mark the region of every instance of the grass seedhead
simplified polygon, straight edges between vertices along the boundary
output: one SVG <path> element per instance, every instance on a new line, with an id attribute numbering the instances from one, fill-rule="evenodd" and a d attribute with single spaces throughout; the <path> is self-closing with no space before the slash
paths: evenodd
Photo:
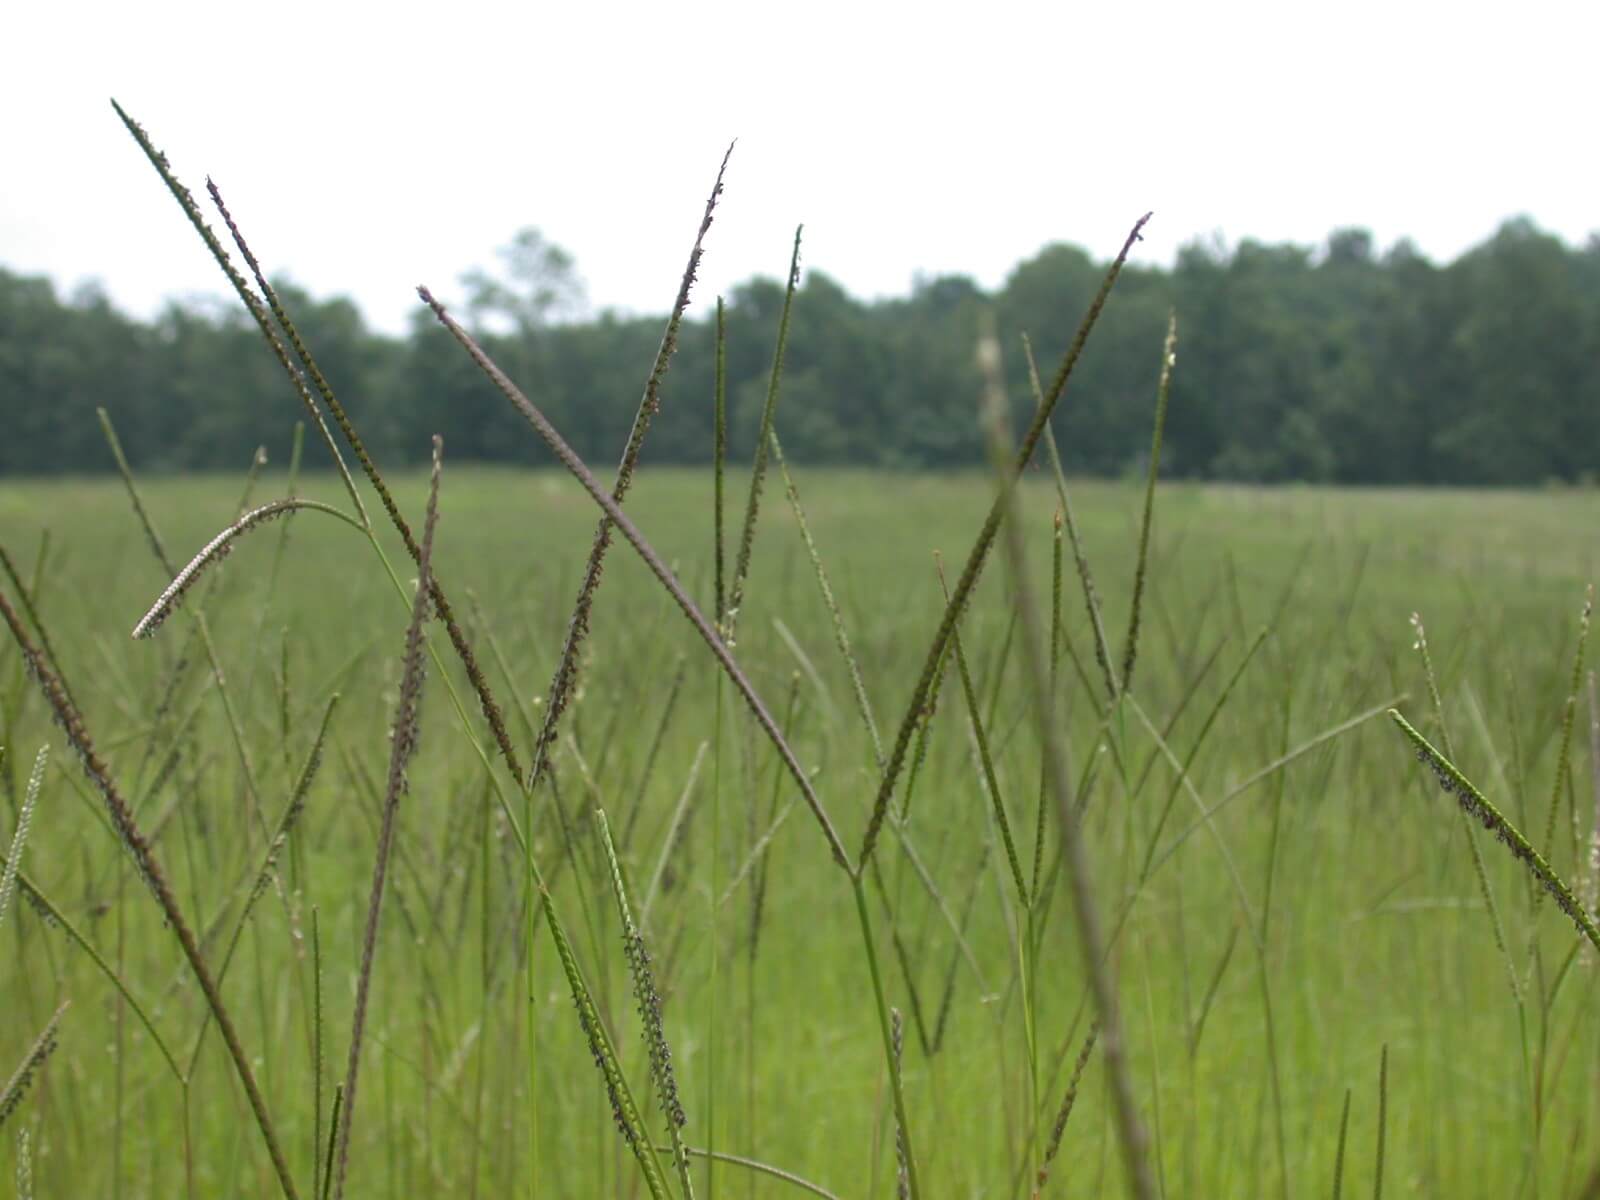
<path id="1" fill-rule="evenodd" d="M 274 320 L 289 342 L 359 463 L 414 564 L 421 570 L 420 547 L 380 472 L 339 399 L 311 353 L 223 201 L 218 187 L 208 178 L 207 188 L 269 306 Z M 504 718 L 471 647 L 459 625 L 436 572 L 429 572 L 432 603 L 472 686 L 498 749 L 514 775 L 521 777 L 521 768 L 504 723 Z M 248 288 L 237 289 L 241 298 L 251 310 L 263 335 L 296 389 L 329 450 L 364 529 L 371 535 L 372 524 L 345 461 L 306 385 L 304 373 L 283 352 L 282 345 Z M 387 562 L 379 548 L 379 557 Z"/>
<path id="2" fill-rule="evenodd" d="M 534 751 L 528 787 L 532 791 L 549 768 L 550 752 L 556 741 L 559 723 L 576 690 L 582 649 L 589 630 L 593 604 L 613 534 L 613 524 L 609 516 L 601 516 L 566 632 L 566 637 L 550 689 Z M 676 297 L 625 446 L 610 495 L 616 507 L 623 504 L 631 484 L 643 443 L 661 403 L 660 389 L 677 348 L 680 329 L 690 298 L 703 252 L 703 241 L 712 223 L 714 211 L 723 188 L 723 178 L 733 147 L 729 145 L 706 203 Z"/>
<path id="3" fill-rule="evenodd" d="M 604 811 L 596 810 L 596 817 L 609 870 L 611 886 L 621 922 L 625 955 L 628 965 L 655 1092 L 667 1125 L 684 1200 L 693 1200 L 694 1194 L 688 1156 L 683 1146 L 681 1131 L 688 1121 L 681 1103 L 669 1044 L 666 1037 L 660 996 L 657 990 L 652 960 L 642 934 L 634 920 L 621 868 Z"/>
<path id="4" fill-rule="evenodd" d="M 4 1124 L 20 1104 L 33 1079 L 57 1047 L 57 1031 L 60 1019 L 69 1004 L 63 1002 L 34 1041 L 21 1062 L 11 1076 L 0 1089 L 0 1127 Z"/>
<path id="5" fill-rule="evenodd" d="M 1419 760 L 1432 771 L 1442 790 L 1454 797 L 1466 815 L 1478 821 L 1517 858 L 1593 946 L 1600 950 L 1600 933 L 1590 916 L 1568 887 L 1527 840 L 1453 763 L 1422 736 L 1398 711 L 1391 708 L 1387 714 L 1412 745 Z"/>
<path id="6" fill-rule="evenodd" d="M 1167 333 L 1163 347 L 1144 507 L 1142 516 L 1129 622 L 1123 653 L 1121 679 L 1124 690 L 1131 687 L 1138 642 L 1156 486 L 1159 475 L 1164 427 L 1172 373 L 1176 365 L 1177 321 L 1176 312 L 1169 313 Z"/>
<path id="7" fill-rule="evenodd" d="M 17 821 L 3 868 L 0 872 L 0 924 L 3 924 L 12 897 L 16 889 L 21 858 L 26 845 L 33 815 L 48 759 L 48 746 L 42 746 L 38 752 L 25 789 L 22 805 L 18 811 Z"/>
<path id="8" fill-rule="evenodd" d="M 1513 958 L 1510 954 L 1501 916 L 1468 813 L 1463 809 L 1461 815 L 1476 880 L 1491 920 L 1492 933 L 1497 947 L 1506 963 L 1509 983 L 1514 1000 L 1521 1005 L 1521 985 Z M 1453 758 L 1454 754 L 1442 701 L 1422 619 L 1418 613 L 1413 613 L 1410 620 L 1415 635 L 1414 646 L 1421 660 L 1435 720 L 1446 754 Z"/>
<path id="9" fill-rule="evenodd" d="M 113 108 L 157 172 L 245 306 L 291 384 L 334 461 L 362 525 L 370 534 L 371 524 L 344 459 L 307 384 L 304 372 L 290 357 L 274 327 L 274 315 L 294 343 L 297 355 L 313 371 L 321 395 L 366 474 L 412 559 L 420 567 L 420 547 L 354 427 L 271 288 L 214 184 L 208 183 L 212 196 L 260 285 L 274 304 L 273 312 L 257 297 L 205 220 L 190 192 L 174 175 L 165 156 L 155 148 L 145 131 L 112 99 Z M 523 776 L 501 713 L 473 652 L 455 618 L 442 586 L 432 577 L 432 601 L 469 678 L 499 750 L 515 776 Z M 156 546 L 169 573 L 173 568 Z"/>
<path id="10" fill-rule="evenodd" d="M 755 531 L 766 470 L 769 442 L 773 432 L 773 422 L 780 391 L 792 304 L 800 274 L 800 253 L 803 225 L 796 229 L 770 375 L 758 431 L 744 517 L 724 623 L 730 645 L 734 640 L 736 623 L 744 601 L 754 543 Z"/>
<path id="11" fill-rule="evenodd" d="M 1004 511 L 1003 497 L 996 500 L 975 541 L 942 616 L 896 734 L 863 837 L 856 870 L 872 855 L 914 734 L 921 721 L 937 675 L 942 669 L 945 650 L 956 622 L 978 580 L 998 532 Z M 1044 393 L 1008 471 L 1006 487 L 1026 468 L 1081 356 L 1089 336 L 1135 243 L 1142 238 L 1142 231 L 1152 214 L 1146 214 L 1136 222 L 1098 289 L 1048 389 Z"/>
<path id="12" fill-rule="evenodd" d="M 360 509 L 360 501 L 337 446 L 301 374 L 275 332 L 267 309 L 235 266 L 225 248 L 206 222 L 202 211 L 190 192 L 175 176 L 165 155 L 156 148 L 142 127 L 113 99 L 111 103 L 119 118 L 160 177 L 251 315 L 278 362 L 290 379 L 303 406 L 316 427 L 346 482 L 353 503 Z M 159 541 L 152 535 L 153 543 L 169 572 L 173 569 L 161 551 Z M 232 228 L 232 222 L 225 209 L 223 213 Z M 143 511 L 136 498 L 136 507 Z"/>
<path id="13" fill-rule="evenodd" d="M 423 286 L 418 293 L 506 399 L 510 401 L 619 530 L 676 603 L 721 666 L 780 755 L 789 774 L 796 781 L 821 830 L 838 865 L 848 871 L 849 861 L 832 823 L 807 774 L 748 679 L 733 658 L 719 633 L 710 625 L 668 567 L 613 498 L 602 489 L 593 474 L 544 416 Z"/>
<path id="14" fill-rule="evenodd" d="M 1065 1129 L 1076 1101 L 1083 1075 L 1098 1039 L 1099 1027 L 1097 1023 L 1092 1022 L 1075 1062 L 1065 1095 L 1056 1115 L 1036 1179 L 1033 1195 L 1034 1200 L 1038 1200 L 1049 1176 L 1049 1170 L 1058 1153 Z"/>
<path id="15" fill-rule="evenodd" d="M 111 824 L 166 918 L 220 1028 L 285 1196 L 297 1200 L 298 1193 L 247 1056 L 202 951 L 156 859 L 151 845 L 137 824 L 132 811 L 95 748 L 85 724 L 63 684 L 36 648 L 4 592 L 0 592 L 0 612 L 19 648 L 28 671 L 41 690 L 55 720 L 78 757 L 85 774 L 104 802 Z"/>
<path id="16" fill-rule="evenodd" d="M 320 511 L 335 517 L 361 531 L 361 527 L 340 510 L 317 501 L 291 498 L 269 503 L 246 513 L 211 539 L 178 573 L 131 632 L 134 640 L 151 637 L 181 604 L 189 591 L 205 572 L 228 555 L 239 538 L 273 520 L 300 510 Z"/>
<path id="17" fill-rule="evenodd" d="M 583 979 L 570 944 L 546 897 L 543 912 L 572 995 L 583 1035 L 606 1090 L 614 1122 L 623 1139 L 638 1161 L 653 1200 L 665 1200 L 668 1191 L 653 1150 L 645 1135 L 645 1128 L 589 989 Z"/>

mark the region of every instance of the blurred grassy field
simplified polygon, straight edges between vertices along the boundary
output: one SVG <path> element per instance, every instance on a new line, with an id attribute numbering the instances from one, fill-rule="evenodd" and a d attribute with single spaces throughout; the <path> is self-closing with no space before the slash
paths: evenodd
<path id="1" fill-rule="evenodd" d="M 1600 1155 L 1600 1040 L 1594 968 L 1554 905 L 1534 903 L 1525 875 L 1490 838 L 1479 838 L 1509 946 L 1497 950 L 1460 820 L 1381 712 L 1391 702 L 1435 735 L 1409 615 L 1423 614 L 1459 764 L 1571 880 L 1584 878 L 1594 809 L 1587 702 L 1580 696 L 1571 778 L 1555 789 L 1559 736 L 1586 583 L 1596 576 L 1600 495 L 1171 487 L 1161 490 L 1134 698 L 1181 761 L 1260 628 L 1267 630 L 1183 783 L 1140 719 L 1097 722 L 1093 644 L 1068 554 L 1059 698 L 1075 775 L 1100 756 L 1082 803 L 1101 911 L 1118 932 L 1114 957 L 1138 1099 L 1168 1196 L 1327 1195 L 1349 1088 L 1348 1189 L 1373 1186 L 1381 1049 L 1389 1047 L 1385 1187 L 1391 1196 L 1576 1195 Z M 309 913 L 318 911 L 326 980 L 328 1079 L 341 1074 L 408 608 L 358 534 L 314 512 L 244 538 L 203 603 L 239 736 L 187 615 L 137 644 L 127 634 L 167 582 L 116 480 L 0 481 L 0 540 L 29 584 L 96 740 L 140 812 L 194 925 L 223 937 L 332 692 L 341 694 L 327 753 L 275 891 L 254 914 L 224 987 L 306 1194 L 314 1160 Z M 638 892 L 663 868 L 647 921 L 693 1146 L 707 1143 L 707 1095 L 714 1096 L 716 1149 L 779 1165 L 844 1196 L 893 1194 L 893 1116 L 850 889 L 752 722 L 726 699 L 719 747 L 712 659 L 625 545 L 610 556 L 577 704 L 534 821 L 537 852 L 638 1091 L 646 1077 L 620 936 L 589 812 L 605 807 Z M 385 915 L 350 1175 L 355 1196 L 642 1194 L 547 941 L 536 940 L 531 1095 L 520 864 L 475 749 L 483 724 L 452 663 L 470 733 L 432 673 Z M 905 1012 L 908 1097 L 927 1196 L 1022 1196 L 1032 1122 L 1008 880 L 955 676 L 941 696 L 907 831 L 939 894 L 921 884 L 900 841 L 884 838 L 880 933 L 892 1002 Z M 211 1035 L 185 1099 L 161 1058 L 86 956 L 21 905 L 0 929 L 0 1076 L 66 998 L 60 1049 L 0 1138 L 0 1168 L 29 1128 L 37 1195 L 276 1195 L 276 1185 L 228 1061 Z M 596 519 L 587 497 L 555 474 L 455 468 L 446 460 L 436 565 L 527 752 Z M 960 565 L 992 496 L 985 477 L 851 474 L 798 469 L 798 483 L 886 738 L 898 723 L 941 609 L 932 553 Z M 23 867 L 114 964 L 186 1063 L 204 1006 L 8 641 L 0 650 L 5 839 L 35 750 L 55 752 Z M 736 654 L 772 710 L 793 712 L 793 741 L 849 846 L 856 847 L 875 786 L 874 755 L 780 482 L 769 480 Z M 1030 854 L 1041 762 L 1001 564 L 994 563 L 962 627 L 1011 819 Z M 705 608 L 711 605 L 710 473 L 644 471 L 628 509 Z M 1038 985 L 1046 1128 L 1086 1029 L 1086 991 L 1064 887 L 1053 891 Z M 1084 482 L 1072 494 L 1114 647 L 1125 630 L 1142 489 Z M 1070 1119 L 1045 1195 L 1114 1195 L 1122 1184 L 1098 1057 Z M 179 477 L 143 485 L 168 554 L 181 564 L 235 514 L 241 480 Z M 1054 491 L 1038 479 L 1024 493 L 1034 582 L 1048 597 Z M 714 910 L 711 877 L 726 885 L 783 811 L 770 847 L 756 954 L 750 952 L 754 871 Z M 720 1166 L 718 1195 L 795 1195 L 772 1178 Z M 194 659 L 167 713 L 157 703 L 180 655 Z M 425 479 L 405 477 L 401 503 L 419 525 Z M 340 504 L 337 481 L 318 475 L 303 490 Z M 255 487 L 258 503 L 284 491 L 270 471 Z M 1151 846 L 1160 867 L 1135 887 Z M 1045 868 L 1059 853 L 1051 815 Z"/>

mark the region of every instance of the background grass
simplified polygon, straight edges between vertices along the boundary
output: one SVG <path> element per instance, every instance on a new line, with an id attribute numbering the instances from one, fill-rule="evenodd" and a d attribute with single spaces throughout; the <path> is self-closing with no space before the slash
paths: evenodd
<path id="1" fill-rule="evenodd" d="M 1137 1094 L 1167 1195 L 1323 1195 L 1331 1184 L 1345 1089 L 1353 1089 L 1345 1178 L 1354 1195 L 1370 1186 L 1377 1141 L 1379 1054 L 1388 1045 L 1386 1187 L 1391 1195 L 1573 1195 L 1600 1154 L 1595 974 L 1569 926 L 1495 845 L 1483 850 L 1527 1008 L 1520 1022 L 1455 814 L 1387 721 L 1371 719 L 1247 789 L 1133 890 L 1174 773 L 1136 721 L 1101 739 L 1072 655 L 1097 679 L 1083 606 L 1069 578 L 1059 704 L 1078 772 L 1100 753 L 1084 826 L 1110 925 L 1132 898 L 1114 953 Z M 205 606 L 259 796 L 254 799 L 210 669 L 188 672 L 169 717 L 152 719 L 175 658 L 198 649 L 182 616 L 147 644 L 127 634 L 166 583 L 115 481 L 0 482 L 0 532 L 26 579 L 48 534 L 36 599 L 102 752 L 137 805 L 195 928 L 208 930 L 261 860 L 263 833 L 290 793 L 331 692 L 343 696 L 308 809 L 282 862 L 283 891 L 258 905 L 224 987 L 282 1137 L 306 1179 L 313 1159 L 310 910 L 317 907 L 325 967 L 329 1075 L 343 1059 L 407 611 L 352 531 L 315 514 L 295 516 L 275 581 L 276 526 L 244 539 Z M 1162 726 L 1200 679 L 1167 739 L 1180 760 L 1260 627 L 1271 628 L 1197 758 L 1190 782 L 1208 806 L 1294 747 L 1394 697 L 1425 733 L 1434 729 L 1408 616 L 1422 612 L 1459 764 L 1536 843 L 1545 828 L 1584 583 L 1596 576 L 1595 493 L 1346 492 L 1173 486 L 1159 497 L 1135 699 Z M 627 1195 L 640 1188 L 547 943 L 534 945 L 537 1163 L 531 1157 L 518 852 L 436 677 L 400 821 L 351 1156 L 354 1195 Z M 707 1028 L 709 821 L 721 811 L 722 881 L 733 878 L 772 811 L 799 798 L 743 712 L 724 718 L 723 798 L 712 806 L 708 755 L 646 925 L 694 1145 L 707 1086 L 717 1090 L 717 1148 L 778 1164 L 848 1197 L 893 1189 L 893 1116 L 851 898 L 801 804 L 772 840 L 757 958 L 747 951 L 753 875 L 723 909 L 717 1028 Z M 940 700 L 910 830 L 950 912 L 968 912 L 969 963 L 893 837 L 881 843 L 888 898 L 927 1025 L 953 977 L 948 1024 L 936 1054 L 906 1036 L 907 1093 L 927 1195 L 1016 1195 L 1030 1139 L 1027 1065 L 1003 858 L 954 679 Z M 716 736 L 714 665 L 636 558 L 615 553 L 598 596 L 583 682 L 556 759 L 560 808 L 541 793 L 535 847 L 637 1092 L 647 1081 L 614 907 L 590 812 L 605 805 L 637 901 L 655 869 L 700 744 Z M 62 998 L 73 1000 L 47 1071 L 10 1126 L 28 1123 L 38 1195 L 182 1195 L 189 1156 L 195 1195 L 275 1195 L 276 1183 L 215 1035 L 201 1052 L 186 1153 L 181 1095 L 156 1050 L 85 956 L 20 904 L 0 936 L 0 1067 L 16 1062 Z M 592 503 L 564 476 L 446 467 L 435 566 L 473 635 L 521 750 L 530 744 L 596 518 Z M 810 472 L 795 471 L 880 724 L 893 726 L 942 606 L 931 552 L 962 557 L 993 496 L 987 477 Z M 763 511 L 736 654 L 780 719 L 797 671 L 792 739 L 849 846 L 857 845 L 876 784 L 873 754 L 791 513 L 775 493 Z M 23 867 L 111 960 L 185 1062 L 203 1005 L 68 755 L 53 755 Z M 1013 824 L 1030 840 L 1040 758 L 999 563 L 991 565 L 962 629 Z M 712 606 L 710 472 L 644 471 L 627 508 L 706 610 Z M 1052 893 L 1037 970 L 1046 1128 L 1087 1027 L 1088 1005 L 1064 887 Z M 1082 483 L 1073 500 L 1115 646 L 1126 622 L 1141 489 Z M 1096 1060 L 1069 1123 L 1047 1194 L 1088 1196 L 1121 1186 L 1108 1099 Z M 174 558 L 187 559 L 237 511 L 239 479 L 194 477 L 145 482 L 146 502 Z M 0 651 L 7 837 L 33 752 L 54 734 L 9 642 Z M 1586 737 L 1580 736 L 1547 857 L 1567 879 L 1581 878 L 1593 804 Z M 1054 494 L 1040 482 L 1022 495 L 1033 562 L 1046 596 Z M 783 1194 L 775 1182 L 723 1167 L 719 1193 Z M 1181 791 L 1161 851 L 1193 825 L 1195 797 Z M 405 511 L 421 515 L 424 477 L 394 479 Z M 890 1000 L 911 1018 L 912 988 L 890 966 Z M 286 481 L 268 471 L 256 499 L 283 495 Z M 337 502 L 330 475 L 302 490 Z M 159 790 L 149 786 L 174 748 L 180 756 Z M 718 1078 L 703 1077 L 713 1037 Z"/>

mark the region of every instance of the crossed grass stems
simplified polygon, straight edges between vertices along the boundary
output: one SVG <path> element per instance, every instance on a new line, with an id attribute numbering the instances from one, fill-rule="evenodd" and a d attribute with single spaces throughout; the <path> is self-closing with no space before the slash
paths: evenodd
<path id="1" fill-rule="evenodd" d="M 729 157 L 723 157 L 611 489 L 605 489 L 538 409 L 424 287 L 420 298 L 602 510 L 527 770 L 515 751 L 501 711 L 431 565 L 443 450 L 436 438 L 423 537 L 418 540 L 212 182 L 207 189 L 254 281 L 253 289 L 142 129 L 119 106 L 115 109 L 232 284 L 287 375 L 339 473 L 354 512 L 294 496 L 248 509 L 176 572 L 142 502 L 107 415 L 100 416 L 139 519 L 173 581 L 134 629 L 134 637 L 152 636 L 239 538 L 277 517 L 313 510 L 337 518 L 366 538 L 410 613 L 345 1077 L 336 1090 L 325 1136 L 322 1125 L 320 947 L 316 966 L 317 1062 L 314 1196 L 343 1196 L 356 1106 L 366 1007 L 396 816 L 416 744 L 425 657 L 444 665 L 425 627 L 435 616 L 443 623 L 516 791 L 508 791 L 447 672 L 437 671 L 468 742 L 478 755 L 525 866 L 530 1016 L 533 1001 L 531 941 L 540 915 L 552 941 L 619 1129 L 653 1198 L 672 1195 L 666 1157 L 684 1200 L 695 1195 L 689 1155 L 740 1165 L 823 1196 L 827 1190 L 768 1164 L 682 1142 L 684 1117 L 652 967 L 603 810 L 597 812 L 652 1078 L 672 1144 L 655 1147 L 531 846 L 535 793 L 549 778 L 560 722 L 575 694 L 595 596 L 614 535 L 621 534 L 682 611 L 778 755 L 854 895 L 892 1095 L 900 1194 L 924 1195 L 902 1080 L 904 1021 L 888 1004 L 867 888 L 880 896 L 902 970 L 906 960 L 875 852 L 885 826 L 916 864 L 906 823 L 935 700 L 953 658 L 960 678 L 973 741 L 1026 931 L 1015 940 L 1028 1059 L 1029 1151 L 1035 1197 L 1044 1188 L 1089 1057 L 1097 1045 L 1105 1062 L 1129 1191 L 1142 1199 L 1156 1195 L 1145 1130 L 1135 1107 L 1109 953 L 1134 900 L 1128 897 L 1107 937 L 1077 827 L 1100 755 L 1073 781 L 1053 709 L 1062 645 L 1062 534 L 1071 545 L 1106 700 L 1098 705 L 1099 732 L 1127 786 L 1129 717 L 1145 725 L 1177 774 L 1139 877 L 1140 885 L 1197 828 L 1215 829 L 1187 774 L 1195 753 L 1266 631 L 1253 642 L 1182 764 L 1132 696 L 1156 482 L 1176 340 L 1175 319 L 1164 346 L 1129 621 L 1120 657 L 1113 657 L 1048 421 L 1148 214 L 1133 225 L 1047 388 L 1025 343 L 1035 409 L 1019 445 L 1013 447 L 997 337 L 988 324 L 977 346 L 997 496 L 952 589 L 944 578 L 946 606 L 889 750 L 885 751 L 843 622 L 774 427 L 791 305 L 799 277 L 800 231 L 796 235 L 731 587 L 724 582 L 725 330 L 719 298 L 716 323 L 714 620 L 707 619 L 622 508 L 673 355 Z M 872 742 L 879 783 L 859 848 L 851 855 L 789 741 L 732 654 L 768 460 L 777 463 L 848 669 L 855 703 Z M 0 612 L 180 945 L 222 1035 L 285 1196 L 300 1195 L 219 989 L 250 908 L 276 880 L 275 862 L 304 806 L 337 698 L 330 702 L 298 784 L 271 833 L 220 969 L 213 975 L 127 802 L 94 749 L 41 621 L 8 557 L 3 560 L 24 612 L 0 594 Z M 1042 755 L 1030 879 L 1001 794 L 958 623 L 1001 533 Z M 1046 1124 L 1036 1020 L 1044 911 L 1062 873 L 1066 875 L 1094 1014 L 1054 1120 Z M 1596 949 L 1600 938 L 1585 906 L 1487 799 L 1392 708 L 1390 714 L 1464 812 L 1498 836 Z M 1041 615 L 1030 588 L 1015 486 L 1044 439 L 1058 490 L 1049 617 Z M 417 568 L 415 587 L 405 585 L 387 556 L 323 409 L 339 429 Z M 69 927 L 152 1035 L 187 1099 L 201 1040 L 184 1072 L 121 978 Z M 1155 844 L 1185 786 L 1202 814 L 1158 859 Z M 0 917 L 11 886 L 48 911 L 56 908 L 18 869 L 24 824 L 6 858 Z M 1286 754 L 1248 781 L 1245 787 L 1388 705 L 1384 704 Z M 1061 853 L 1050 873 L 1044 871 L 1047 812 L 1055 808 Z M 59 1010 L 24 1063 L 28 1076 L 54 1045 Z M 1567 767 L 1582 640 L 1564 724 L 1561 759 Z M 202 612 L 193 604 L 193 629 L 221 680 Z M 1380 1114 L 1387 1106 L 1387 1049 L 1380 1077 Z M 1381 1192 L 1383 1123 L 1380 1119 L 1377 1189 Z M 1334 1179 L 1343 1177 L 1343 1125 Z M 909 765 L 900 806 L 895 792 Z"/>

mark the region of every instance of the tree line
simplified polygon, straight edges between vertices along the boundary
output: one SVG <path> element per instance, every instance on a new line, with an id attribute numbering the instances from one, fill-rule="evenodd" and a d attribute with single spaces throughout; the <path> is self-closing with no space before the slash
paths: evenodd
<path id="1" fill-rule="evenodd" d="M 1600 470 L 1600 236 L 1577 249 L 1520 218 L 1446 265 L 1432 263 L 1404 241 L 1381 253 L 1366 230 L 1338 230 L 1322 245 L 1194 242 L 1169 267 L 1127 267 L 1085 353 L 1054 423 L 1065 463 L 1075 473 L 1116 476 L 1142 466 L 1168 313 L 1176 311 L 1181 335 L 1162 460 L 1167 476 L 1258 481 L 1520 485 L 1593 481 Z M 0 473 L 89 473 L 113 468 L 94 410 L 109 409 L 128 454 L 144 471 L 242 468 L 261 444 L 281 463 L 300 407 L 246 312 L 220 300 L 172 301 L 149 323 L 122 314 L 94 284 L 61 296 L 50 280 L 0 272 Z M 1020 420 L 1030 401 L 1021 334 L 1028 333 L 1043 372 L 1054 369 L 1106 268 L 1077 246 L 1052 245 L 1021 265 L 991 294 L 962 275 L 920 279 L 908 297 L 860 302 L 820 270 L 806 270 L 792 307 L 778 424 L 788 455 L 807 462 L 899 468 L 954 468 L 983 462 L 974 345 L 986 312 L 999 323 Z M 579 288 L 570 258 L 528 230 L 505 251 L 500 269 L 464 275 L 470 316 L 490 351 L 587 459 L 605 463 L 619 452 L 662 335 L 662 317 L 570 316 Z M 546 453 L 445 332 L 420 307 L 404 337 L 374 332 L 348 298 L 317 299 L 285 279 L 281 298 L 383 465 L 424 462 L 432 433 L 442 433 L 453 459 L 543 464 Z M 704 463 L 711 456 L 714 358 L 711 304 L 702 296 L 682 334 L 645 455 L 656 463 Z M 726 297 L 729 434 L 735 453 L 748 453 L 758 428 L 785 290 L 781 280 L 755 278 Z"/>

